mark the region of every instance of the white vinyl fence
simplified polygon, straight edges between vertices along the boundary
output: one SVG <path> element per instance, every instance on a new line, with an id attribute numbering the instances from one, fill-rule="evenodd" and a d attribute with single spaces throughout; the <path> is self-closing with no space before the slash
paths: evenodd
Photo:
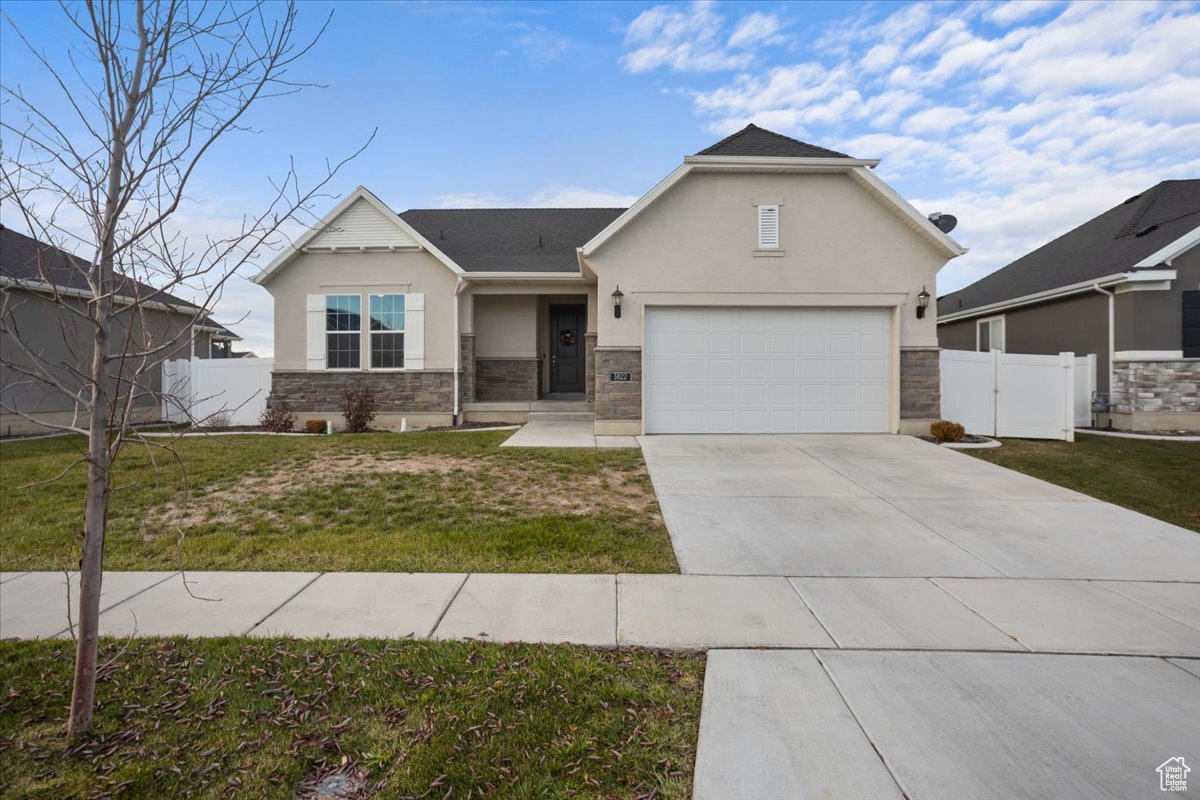
<path id="1" fill-rule="evenodd" d="M 273 359 L 242 358 L 238 359 L 185 359 L 166 361 L 162 365 L 163 416 L 168 422 L 204 423 L 217 415 L 228 414 L 230 425 L 256 425 L 266 406 L 267 397 L 270 391 Z"/>
<path id="2" fill-rule="evenodd" d="M 1075 357 L 1073 353 L 1050 355 L 1009 354 L 996 350 L 989 352 L 942 350 L 940 359 L 941 373 L 942 417 L 963 424 L 968 433 L 990 436 L 1055 439 L 1073 441 L 1075 426 L 1090 424 L 1092 392 L 1095 388 L 1095 355 Z"/>

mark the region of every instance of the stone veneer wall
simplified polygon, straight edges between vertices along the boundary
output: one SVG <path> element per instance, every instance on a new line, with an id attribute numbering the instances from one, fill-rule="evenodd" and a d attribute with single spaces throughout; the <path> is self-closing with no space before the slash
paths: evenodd
<path id="1" fill-rule="evenodd" d="M 640 348 L 618 348 L 596 347 L 594 351 L 595 368 L 594 407 L 596 421 L 638 421 L 642 417 L 642 356 Z M 631 372 L 630 382 L 613 382 L 608 379 L 611 372 Z"/>
<path id="2" fill-rule="evenodd" d="M 460 343 L 460 361 L 461 365 L 460 388 L 460 403 L 475 402 L 476 387 L 475 334 L 461 334 Z"/>
<path id="3" fill-rule="evenodd" d="M 381 413 L 415 413 L 430 412 L 451 413 L 453 405 L 454 375 L 453 370 L 441 371 L 384 372 L 380 371 L 276 371 L 272 373 L 271 401 L 286 400 L 293 410 L 304 412 L 340 412 L 342 393 L 347 389 L 366 385 L 376 391 L 377 411 Z"/>
<path id="4" fill-rule="evenodd" d="M 479 402 L 512 401 L 535 401 L 538 397 L 538 358 L 476 358 L 475 363 L 475 400 Z"/>
<path id="5" fill-rule="evenodd" d="M 940 395 L 940 353 L 938 349 L 900 351 L 900 419 L 937 419 L 941 416 Z"/>
<path id="6" fill-rule="evenodd" d="M 1115 361 L 1114 366 L 1114 388 L 1112 401 L 1115 412 L 1170 413 L 1200 413 L 1200 359 L 1165 361 Z"/>
<path id="7" fill-rule="evenodd" d="M 585 333 L 585 385 L 586 401 L 590 403 L 595 401 L 595 394 L 596 382 L 594 378 L 596 374 L 595 369 L 595 351 L 598 333 L 593 332 Z"/>

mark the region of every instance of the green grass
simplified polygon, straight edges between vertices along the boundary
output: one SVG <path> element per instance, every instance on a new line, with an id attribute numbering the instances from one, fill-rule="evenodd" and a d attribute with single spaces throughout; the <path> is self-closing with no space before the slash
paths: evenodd
<path id="1" fill-rule="evenodd" d="M 1099 436 L 1077 435 L 1075 442 L 1003 439 L 1003 448 L 961 451 L 977 457 L 1195 531 L 1200 531 L 1200 443 L 1137 440 Z"/>
<path id="2" fill-rule="evenodd" d="M 102 659 L 116 659 L 100 674 L 96 732 L 71 746 L 63 735 L 69 696 L 71 646 L 58 641 L 0 643 L 0 795 L 7 797 L 121 796 L 126 797 L 293 797 L 302 779 L 342 763 L 363 769 L 382 797 L 688 797 L 695 751 L 704 667 L 703 654 L 453 642 L 279 641 L 238 639 L 151 639 L 101 643 Z"/>
<path id="3" fill-rule="evenodd" d="M 106 545 L 106 568 L 117 570 L 169 569 L 550 572 L 676 572 L 678 567 L 639 451 L 534 450 L 498 448 L 509 432 L 379 434 L 300 437 L 234 436 L 180 439 L 177 446 L 183 469 L 166 454 L 131 444 L 119 460 Z M 0 443 L 0 570 L 55 570 L 77 562 L 83 507 L 84 470 L 81 465 L 56 482 L 19 488 L 55 476 L 78 456 L 80 438 Z"/>

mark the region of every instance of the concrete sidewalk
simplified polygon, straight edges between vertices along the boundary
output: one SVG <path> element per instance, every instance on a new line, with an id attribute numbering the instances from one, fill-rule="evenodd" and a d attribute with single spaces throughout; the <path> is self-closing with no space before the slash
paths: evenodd
<path id="1" fill-rule="evenodd" d="M 909 578 L 807 578 L 683 575 L 412 574 L 378 573 L 109 572 L 103 584 L 101 625 L 103 635 L 269 636 L 467 639 L 705 649 L 712 648 L 923 649 L 1200 657 L 1200 584 L 1126 581 Z M 67 584 L 63 573 L 0 574 L 0 638 L 47 638 L 67 635 Z M 71 599 L 77 598 L 77 580 L 73 577 Z"/>

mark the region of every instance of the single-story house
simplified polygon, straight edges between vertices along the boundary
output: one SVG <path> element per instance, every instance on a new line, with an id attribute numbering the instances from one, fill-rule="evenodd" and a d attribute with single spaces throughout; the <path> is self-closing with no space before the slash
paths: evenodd
<path id="1" fill-rule="evenodd" d="M 286 400 L 298 414 L 337 418 L 341 392 L 349 386 L 373 386 L 379 402 L 378 424 L 418 426 L 487 419 L 523 420 L 549 399 L 590 404 L 597 434 L 923 431 L 940 413 L 936 313 L 924 314 L 940 268 L 965 250 L 875 175 L 877 161 L 858 159 L 750 125 L 684 161 L 629 208 L 527 208 L 393 211 L 363 187 L 353 192 L 255 278 L 275 297 L 275 351 L 271 401 Z"/>
<path id="2" fill-rule="evenodd" d="M 998 349 L 1013 353 L 1048 354 L 1067 352 L 1097 355 L 1097 391 L 1108 396 L 1113 427 L 1125 430 L 1200 429 L 1200 247 L 1200 180 L 1170 180 L 1146 190 L 971 285 L 938 299 L 938 337 L 943 348 L 963 350 Z"/>
<path id="3" fill-rule="evenodd" d="M 74 424 L 78 407 L 74 395 L 87 391 L 88 384 L 81 377 L 90 366 L 93 339 L 90 325 L 77 313 L 61 313 L 53 297 L 58 296 L 75 311 L 83 310 L 90 295 L 86 284 L 87 263 L 76 256 L 0 225 L 0 435 L 28 434 L 46 430 L 46 425 Z M 137 281 L 122 280 L 115 294 L 116 307 L 129 309 L 136 298 L 141 307 L 139 314 L 118 314 L 118 327 L 113 338 L 114 354 L 169 341 L 186 331 L 176 352 L 151 357 L 158 362 L 165 358 L 224 358 L 232 355 L 232 343 L 240 338 L 191 303 Z M 134 422 L 158 421 L 161 417 L 161 369 L 149 369 L 134 394 Z M 52 368 L 53 380 L 46 380 L 30 367 L 33 359 Z"/>

